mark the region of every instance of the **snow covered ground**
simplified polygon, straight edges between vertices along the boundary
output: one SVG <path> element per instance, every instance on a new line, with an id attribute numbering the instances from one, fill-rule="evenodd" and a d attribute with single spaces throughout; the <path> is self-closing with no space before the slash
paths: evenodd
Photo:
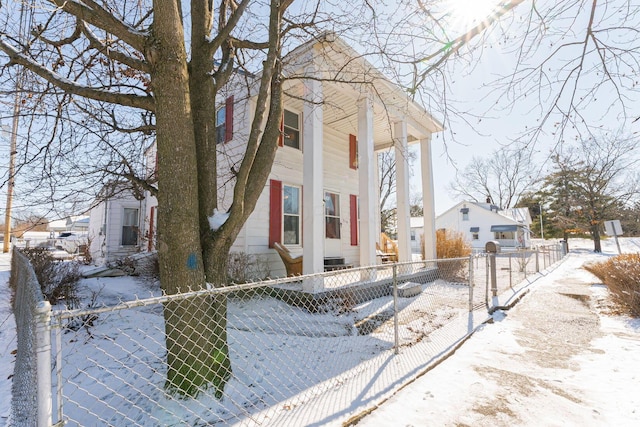
<path id="1" fill-rule="evenodd" d="M 12 353 L 17 347 L 15 331 L 15 321 L 10 304 L 10 298 L 11 292 L 8 284 L 10 265 L 10 255 L 0 253 L 0 397 L 0 426 L 6 425 L 10 412 L 12 375 L 15 357 Z"/>
<path id="2" fill-rule="evenodd" d="M 628 420 L 638 423 L 640 398 L 634 388 L 640 379 L 637 357 L 640 353 L 640 322 L 597 313 L 588 303 L 590 298 L 602 307 L 607 293 L 581 266 L 585 261 L 602 259 L 615 253 L 614 242 L 604 242 L 604 254 L 592 254 L 589 241 L 570 241 L 572 253 L 556 270 L 534 283 L 529 294 L 512 310 L 494 315 L 495 323 L 484 326 L 450 358 L 402 390 L 362 421 L 360 425 L 559 425 L 563 423 L 589 425 L 629 425 Z M 253 384 L 254 395 L 247 404 L 269 405 L 267 390 L 278 391 L 277 397 L 292 403 L 281 405 L 280 412 L 293 412 L 297 403 L 311 402 L 307 407 L 315 413 L 308 419 L 318 419 L 318 412 L 335 408 L 335 401 L 345 400 L 344 383 L 368 369 L 376 371 L 378 379 L 405 382 L 419 374 L 420 370 L 405 370 L 412 352 L 424 360 L 426 352 L 435 351 L 427 340 L 404 350 L 399 357 L 390 358 L 381 352 L 391 347 L 393 337 L 386 331 L 359 337 L 353 326 L 355 319 L 328 315 L 304 315 L 277 301 L 257 306 L 253 300 L 239 300 L 230 306 L 230 341 L 243 343 L 235 355 L 237 383 L 230 383 L 230 394 L 245 384 Z M 148 425 L 187 424 L 214 410 L 232 417 L 240 398 L 230 406 L 206 398 L 193 407 L 162 394 L 163 332 L 160 307 L 144 307 L 102 316 L 91 332 L 94 338 L 77 340 L 71 334 L 63 335 L 64 342 L 71 346 L 64 363 L 72 368 L 86 365 L 72 381 L 81 386 L 70 395 L 81 407 L 96 399 L 116 399 L 127 390 L 119 388 L 122 378 L 135 393 L 139 390 L 156 397 L 156 402 L 134 403 L 131 408 L 115 407 L 102 420 L 117 426 L 136 412 L 138 404 L 154 406 L 147 409 L 158 418 L 143 418 Z M 6 423 L 10 408 L 11 376 L 14 357 L 11 353 L 16 347 L 14 321 L 9 308 L 8 256 L 0 254 L 0 397 L 0 427 Z M 142 299 L 154 291 L 129 278 L 102 278 L 84 283 L 101 290 L 101 297 L 107 304 L 130 299 L 134 293 Z M 376 388 L 372 382 L 359 398 L 342 402 L 344 413 L 323 418 L 323 425 L 340 424 L 350 415 L 378 404 L 388 396 L 386 385 Z M 361 317 L 384 311 L 388 301 L 377 300 L 362 306 L 349 316 Z M 323 397 L 295 393 L 313 384 L 325 384 L 328 391 Z M 144 371 L 129 372 L 124 359 L 133 357 L 144 361 Z M 86 362 L 104 357 L 104 343 L 114 343 L 114 353 L 93 367 Z M 633 239 L 622 239 L 624 251 L 640 251 Z M 455 313 L 456 307 L 453 301 L 441 315 L 444 320 Z M 422 292 L 431 299 L 430 307 L 442 307 L 443 303 L 428 292 Z M 122 328 L 123 319 L 126 334 L 116 337 L 115 328 Z M 81 376 L 89 377 L 92 388 L 87 390 Z M 322 323 L 323 336 L 310 326 Z M 80 417 L 71 404 L 65 410 Z M 155 376 L 161 379 L 155 383 L 147 381 Z M 267 425 L 271 412 L 262 421 Z M 411 331 L 412 324 L 407 324 L 405 331 Z"/>
<path id="3" fill-rule="evenodd" d="M 571 252 L 567 260 L 554 271 L 537 282 L 530 293 L 508 312 L 495 313 L 495 323 L 486 325 L 477 332 L 450 358 L 405 387 L 359 422 L 358 426 L 372 427 L 387 426 L 638 426 L 640 422 L 640 320 L 609 314 L 606 301 L 607 291 L 594 277 L 580 267 L 586 262 L 598 261 L 618 253 L 612 240 L 603 242 L 603 254 L 593 254 L 591 241 L 570 240 Z M 640 239 L 621 239 L 622 252 L 640 252 Z"/>

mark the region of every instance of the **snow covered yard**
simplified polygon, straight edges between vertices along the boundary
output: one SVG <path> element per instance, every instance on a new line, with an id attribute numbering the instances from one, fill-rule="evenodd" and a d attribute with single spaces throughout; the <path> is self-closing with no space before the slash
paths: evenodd
<path id="1" fill-rule="evenodd" d="M 393 299 L 389 296 L 375 299 L 344 310 L 313 314 L 270 297 L 258 295 L 249 298 L 230 298 L 228 306 L 228 334 L 233 373 L 222 400 L 217 400 L 206 390 L 195 400 L 178 399 L 165 393 L 163 386 L 166 373 L 162 305 L 158 304 L 100 314 L 90 327 L 64 331 L 60 336 L 64 413 L 69 425 L 85 425 L 96 422 L 112 425 L 164 425 L 237 422 L 259 412 L 265 418 L 274 416 L 268 409 L 280 404 L 287 411 L 312 399 L 334 384 L 344 384 L 361 373 L 363 365 L 379 366 L 381 354 L 390 353 L 394 343 L 393 324 Z M 406 346 L 420 341 L 436 330 L 457 319 L 466 326 L 468 314 L 468 287 L 437 281 L 423 286 L 419 297 L 399 299 L 399 345 Z M 149 295 L 150 289 L 133 278 L 84 279 L 85 294 L 97 291 L 99 304 L 111 305 Z"/>
<path id="2" fill-rule="evenodd" d="M 63 349 L 60 362 L 63 388 L 64 415 L 71 425 L 105 424 L 116 425 L 185 425 L 210 424 L 279 425 L 338 424 L 365 408 L 378 404 L 401 386 L 439 360 L 472 330 L 486 320 L 484 286 L 474 287 L 473 312 L 469 313 L 469 286 L 437 280 L 421 286 L 420 296 L 399 299 L 398 332 L 399 354 L 394 354 L 393 301 L 389 295 L 349 307 L 313 314 L 258 293 L 251 298 L 230 298 L 228 334 L 234 372 L 221 401 L 204 390 L 197 399 L 175 399 L 164 392 L 165 360 L 163 313 L 160 304 L 101 313 L 92 326 L 64 332 L 59 336 Z M 112 305 L 125 301 L 160 295 L 151 286 L 128 277 L 84 280 L 85 296 L 96 290 L 102 303 Z M 484 352 L 509 351 L 510 346 L 498 341 L 480 344 Z M 11 364 L 13 356 L 2 353 L 3 368 Z M 508 317 L 483 331 L 510 323 Z M 586 251 L 574 255 L 579 259 L 593 255 Z M 0 414 L 9 414 L 8 400 Z M 447 390 L 446 382 L 439 385 L 442 390 Z M 461 348 L 466 349 L 475 337 Z M 447 361 L 432 372 L 441 370 Z M 543 302 L 540 307 L 552 308 Z"/>

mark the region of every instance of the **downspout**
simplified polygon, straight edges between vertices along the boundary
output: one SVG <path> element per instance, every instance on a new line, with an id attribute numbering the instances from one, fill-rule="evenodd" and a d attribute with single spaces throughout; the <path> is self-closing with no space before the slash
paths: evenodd
<path id="1" fill-rule="evenodd" d="M 138 233 L 139 236 L 138 241 L 138 251 L 141 252 L 145 245 L 143 243 L 143 239 L 145 235 L 144 230 L 145 232 L 146 226 L 146 198 L 139 201 L 139 215 L 138 222 L 139 220 Z"/>
<path id="2" fill-rule="evenodd" d="M 105 263 L 107 263 L 109 258 L 108 231 L 108 216 L 110 199 L 108 197 L 105 201 L 104 221 L 103 228 L 103 241 L 104 249 Z"/>

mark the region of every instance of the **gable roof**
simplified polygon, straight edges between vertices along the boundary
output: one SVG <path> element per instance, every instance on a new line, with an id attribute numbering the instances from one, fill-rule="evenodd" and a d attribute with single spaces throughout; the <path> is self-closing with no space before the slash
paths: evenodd
<path id="1" fill-rule="evenodd" d="M 459 210 L 465 206 L 474 206 L 485 210 L 490 214 L 495 215 L 497 220 L 499 219 L 501 223 L 506 223 L 508 224 L 513 223 L 528 226 L 532 223 L 528 208 L 512 208 L 501 210 L 496 206 L 490 204 L 471 201 L 463 201 L 458 203 L 436 217 L 436 220 L 449 214 L 453 211 Z"/>
<path id="2" fill-rule="evenodd" d="M 497 212 L 501 215 L 525 225 L 531 225 L 532 221 L 528 208 L 510 208 Z"/>

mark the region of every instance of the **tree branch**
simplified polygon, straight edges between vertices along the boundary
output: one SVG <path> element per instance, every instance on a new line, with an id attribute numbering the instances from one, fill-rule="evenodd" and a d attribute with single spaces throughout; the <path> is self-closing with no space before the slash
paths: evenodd
<path id="1" fill-rule="evenodd" d="M 152 96 L 142 96 L 130 94 L 116 93 L 80 85 L 59 75 L 44 67 L 27 56 L 19 52 L 5 41 L 4 37 L 0 36 L 0 49 L 10 57 L 12 63 L 20 65 L 31 71 L 50 83 L 71 94 L 81 96 L 90 99 L 122 105 L 151 111 L 155 111 L 155 102 Z"/>
<path id="2" fill-rule="evenodd" d="M 150 73 L 151 67 L 149 63 L 113 49 L 100 41 L 86 23 L 83 23 L 83 27 L 82 31 L 89 40 L 91 48 L 95 49 L 107 57 L 111 59 L 119 62 L 132 68 L 146 73 Z"/>
<path id="3" fill-rule="evenodd" d="M 83 21 L 114 35 L 137 50 L 143 53 L 147 38 L 148 33 L 135 30 L 123 22 L 116 18 L 114 14 L 106 10 L 99 4 L 92 0 L 75 1 L 63 0 L 48 0 L 60 9 L 78 18 Z"/>

